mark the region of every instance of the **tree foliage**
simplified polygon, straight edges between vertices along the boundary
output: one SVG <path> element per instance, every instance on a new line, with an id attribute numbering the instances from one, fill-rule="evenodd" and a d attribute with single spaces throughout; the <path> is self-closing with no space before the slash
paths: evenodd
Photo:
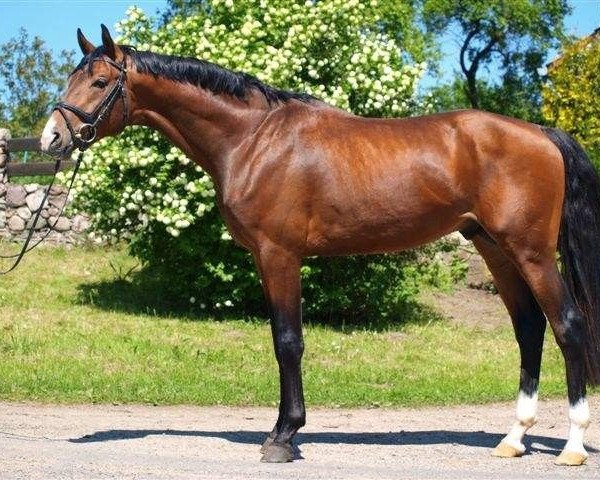
<path id="1" fill-rule="evenodd" d="M 549 66 L 548 73 L 548 81 L 543 88 L 543 113 L 546 119 L 550 122 L 574 135 L 588 151 L 597 168 L 600 168 L 600 75 L 600 39 L 597 35 L 566 44 L 559 59 Z"/>
<path id="2" fill-rule="evenodd" d="M 458 1 L 438 0 L 424 0 L 423 15 L 428 28 L 433 32 L 457 35 L 460 44 L 459 63 L 464 83 L 464 90 L 470 106 L 528 118 L 535 121 L 539 116 L 541 79 L 538 71 L 543 65 L 546 53 L 550 47 L 556 46 L 563 35 L 563 19 L 570 10 L 566 0 L 462 0 Z M 498 77 L 494 78 L 489 72 L 497 72 Z"/>
<path id="3" fill-rule="evenodd" d="M 139 9 L 133 8 L 119 26 L 123 42 L 144 50 L 198 57 L 231 69 L 244 71 L 280 88 L 307 92 L 340 107 L 363 115 L 380 116 L 398 116 L 425 111 L 431 107 L 417 95 L 417 87 L 426 67 L 398 44 L 399 35 L 391 35 L 391 23 L 384 27 L 379 3 L 354 0 L 324 0 L 316 2 L 292 2 L 281 0 L 208 0 L 195 5 L 183 15 L 172 15 L 159 27 Z M 256 305 L 264 303 L 250 255 L 233 245 L 215 208 L 215 193 L 211 180 L 204 172 L 158 134 L 142 128 L 132 128 L 119 138 L 104 140 L 84 155 L 84 168 L 75 184 L 75 199 L 79 208 L 93 215 L 96 232 L 105 240 L 128 239 L 134 253 L 148 264 L 148 268 L 172 278 L 168 285 L 171 293 L 185 299 L 192 297 L 207 308 L 225 308 L 230 305 Z M 316 258 L 306 263 L 303 272 L 306 311 L 319 315 L 351 313 L 356 317 L 373 312 L 392 312 L 414 291 L 414 278 L 419 272 L 398 255 L 331 261 Z M 343 286 L 335 284 L 341 276 L 346 280 Z M 365 272 L 370 272 L 369 284 L 365 284 Z"/>
<path id="4" fill-rule="evenodd" d="M 45 45 L 43 40 L 38 37 L 30 38 L 25 29 L 21 29 L 18 35 L 0 46 L 0 118 L 2 126 L 10 129 L 14 137 L 32 135 L 38 135 L 47 119 L 51 106 L 55 103 L 61 90 L 64 86 L 66 77 L 73 67 L 72 52 L 63 51 L 56 60 L 53 54 Z"/>
<path id="5" fill-rule="evenodd" d="M 501 84 L 493 84 L 484 80 L 478 80 L 477 89 L 479 93 L 480 109 L 497 113 L 541 124 L 546 122 L 541 113 L 541 97 L 540 92 L 541 84 L 526 82 L 518 78 L 508 78 Z M 435 101 L 436 111 L 444 111 L 466 108 L 473 108 L 466 92 L 463 78 L 457 75 L 448 83 L 433 87 L 429 94 Z"/>

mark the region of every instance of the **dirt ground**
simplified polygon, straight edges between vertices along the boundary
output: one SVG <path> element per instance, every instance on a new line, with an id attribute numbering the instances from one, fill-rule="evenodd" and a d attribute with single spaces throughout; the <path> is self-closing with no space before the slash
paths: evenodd
<path id="1" fill-rule="evenodd" d="M 565 401 L 541 402 L 539 421 L 527 439 L 528 454 L 519 459 L 498 459 L 490 456 L 491 450 L 504 434 L 514 415 L 512 404 L 416 409 L 386 409 L 332 410 L 309 408 L 307 426 L 297 435 L 298 461 L 281 465 L 260 463 L 259 446 L 276 416 L 276 410 L 263 408 L 114 406 L 43 406 L 27 404 L 0 404 L 0 479 L 201 479 L 244 480 L 267 479 L 337 480 L 372 479 L 443 479 L 447 480 L 492 479 L 600 479 L 600 428 L 593 423 L 586 437 L 590 457 L 585 467 L 555 467 L 552 462 L 564 443 L 567 427 Z M 600 411 L 600 397 L 591 398 L 592 412 Z"/>
<path id="2" fill-rule="evenodd" d="M 494 287 L 492 277 L 487 267 L 470 242 L 461 241 L 459 236 L 460 245 L 458 252 L 459 257 L 468 265 L 468 269 L 465 280 L 448 293 L 428 290 L 421 293 L 419 299 L 422 302 L 431 306 L 450 321 L 459 324 L 477 328 L 492 329 L 501 325 L 511 325 L 510 317 Z"/>
<path id="3" fill-rule="evenodd" d="M 422 301 L 435 307 L 437 311 L 442 312 L 447 319 L 452 322 L 473 327 L 484 328 L 494 328 L 500 325 L 510 325 L 511 323 L 509 315 L 502 302 L 499 295 L 480 289 L 474 289 L 464 286 L 458 288 L 449 294 L 438 292 L 426 292 L 421 295 Z"/>

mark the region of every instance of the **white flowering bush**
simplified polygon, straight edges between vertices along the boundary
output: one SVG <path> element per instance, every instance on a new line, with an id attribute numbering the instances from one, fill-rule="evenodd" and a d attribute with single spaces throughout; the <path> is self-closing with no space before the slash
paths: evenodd
<path id="1" fill-rule="evenodd" d="M 376 0 L 327 0 L 296 2 L 285 0 L 207 0 L 197 14 L 173 18 L 159 28 L 154 28 L 152 20 L 139 8 L 129 8 L 127 17 L 117 25 L 121 43 L 159 53 L 196 57 L 254 75 L 264 82 L 279 88 L 309 93 L 325 101 L 358 114 L 372 116 L 403 116 L 430 108 L 418 100 L 417 87 L 427 65 L 408 61 L 410 57 L 395 40 L 380 30 Z M 233 245 L 215 209 L 215 191 L 208 175 L 157 133 L 135 126 L 117 138 L 105 139 L 84 154 L 82 170 L 74 188 L 75 206 L 93 216 L 95 237 L 100 241 L 129 240 L 133 252 L 151 267 L 165 266 L 182 280 L 172 288 L 182 298 L 194 298 L 194 305 L 223 308 L 248 302 L 249 297 L 261 301 L 258 282 L 249 256 Z M 322 277 L 323 267 L 313 267 Z M 397 275 L 389 281 L 397 287 Z M 304 272 L 310 278 L 310 268 Z"/>
<path id="2" fill-rule="evenodd" d="M 192 163 L 185 155 L 157 133 L 140 127 L 133 127 L 120 137 L 101 140 L 95 148 L 83 153 L 82 168 L 74 183 L 73 194 L 76 205 L 93 216 L 95 230 L 91 235 L 102 241 L 112 241 L 120 239 L 132 239 L 146 231 L 153 232 L 157 226 L 173 237 L 178 237 L 180 232 L 213 208 L 215 192 L 210 177 L 198 166 Z"/>

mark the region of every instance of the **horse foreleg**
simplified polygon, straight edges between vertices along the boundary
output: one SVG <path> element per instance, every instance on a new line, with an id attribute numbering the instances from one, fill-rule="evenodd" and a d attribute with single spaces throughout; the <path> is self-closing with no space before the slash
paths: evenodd
<path id="1" fill-rule="evenodd" d="M 305 411 L 301 373 L 301 359 L 304 347 L 302 333 L 301 317 L 300 258 L 281 248 L 270 245 L 263 248 L 255 256 L 262 279 L 263 287 L 270 310 L 272 334 L 276 358 L 279 366 L 280 392 L 279 416 L 276 425 L 265 441 L 261 450 L 263 454 L 262 462 L 285 462 L 292 461 L 294 457 L 291 441 L 297 430 L 305 424 Z"/>

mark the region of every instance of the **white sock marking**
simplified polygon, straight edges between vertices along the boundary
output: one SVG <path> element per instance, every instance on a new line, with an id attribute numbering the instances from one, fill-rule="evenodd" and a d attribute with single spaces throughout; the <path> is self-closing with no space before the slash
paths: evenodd
<path id="1" fill-rule="evenodd" d="M 588 455 L 583 445 L 583 442 L 585 431 L 590 422 L 590 415 L 588 402 L 584 397 L 575 404 L 570 406 L 569 413 L 570 425 L 569 438 L 565 446 L 564 451 L 577 452 L 587 457 Z"/>
<path id="2" fill-rule="evenodd" d="M 517 421 L 514 423 L 509 432 L 502 441 L 522 453 L 525 453 L 525 447 L 522 440 L 527 430 L 535 424 L 537 411 L 538 394 L 535 391 L 531 396 L 522 391 L 520 391 L 518 395 L 516 413 Z"/>

